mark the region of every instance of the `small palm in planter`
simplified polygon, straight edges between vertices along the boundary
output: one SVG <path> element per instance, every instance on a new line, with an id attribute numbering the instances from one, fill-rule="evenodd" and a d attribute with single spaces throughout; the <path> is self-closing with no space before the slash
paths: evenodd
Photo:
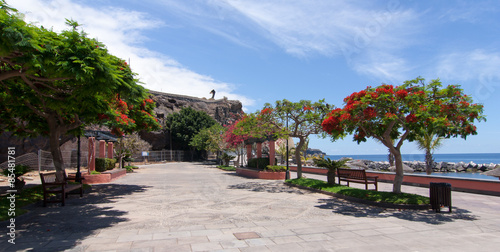
<path id="1" fill-rule="evenodd" d="M 223 154 L 221 158 L 224 162 L 224 166 L 229 166 L 230 159 L 231 160 L 235 158 L 235 156 L 232 156 L 226 153 L 223 153 Z"/>
<path id="2" fill-rule="evenodd" d="M 315 158 L 314 161 L 315 165 L 319 167 L 326 168 L 328 169 L 327 176 L 327 183 L 332 185 L 335 184 L 335 175 L 337 168 L 343 168 L 348 167 L 344 164 L 351 159 L 348 159 L 332 160 L 329 158 L 320 157 L 322 158 Z"/>
<path id="3" fill-rule="evenodd" d="M 7 178 L 8 176 L 9 182 L 13 177 L 14 179 L 14 186 L 17 191 L 20 192 L 26 183 L 24 179 L 20 178 L 21 176 L 30 171 L 30 167 L 25 165 L 17 165 L 13 168 L 15 169 L 9 168 L 4 169 L 3 173 Z"/>

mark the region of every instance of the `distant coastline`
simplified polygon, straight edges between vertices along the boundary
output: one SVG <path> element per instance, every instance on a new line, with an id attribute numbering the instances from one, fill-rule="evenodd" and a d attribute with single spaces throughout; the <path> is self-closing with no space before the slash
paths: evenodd
<path id="1" fill-rule="evenodd" d="M 468 163 L 472 162 L 476 164 L 500 164 L 500 153 L 456 153 L 452 154 L 435 154 L 433 155 L 435 162 L 452 162 L 456 163 L 461 162 Z M 354 159 L 364 160 L 379 161 L 388 161 L 387 154 L 360 155 L 352 154 L 350 155 L 327 155 L 326 157 L 337 160 L 343 157 L 350 157 Z M 402 154 L 403 161 L 425 161 L 425 154 Z"/>

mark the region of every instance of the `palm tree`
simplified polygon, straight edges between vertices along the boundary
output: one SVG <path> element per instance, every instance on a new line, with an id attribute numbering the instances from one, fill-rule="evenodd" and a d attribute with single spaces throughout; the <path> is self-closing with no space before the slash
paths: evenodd
<path id="1" fill-rule="evenodd" d="M 344 164 L 351 159 L 348 159 L 332 160 L 329 158 L 319 157 L 321 158 L 314 158 L 314 162 L 316 166 L 326 168 L 328 169 L 327 178 L 327 183 L 332 185 L 335 184 L 335 175 L 337 168 L 341 168 L 348 167 Z"/>
<path id="2" fill-rule="evenodd" d="M 444 138 L 437 135 L 433 132 L 425 131 L 420 134 L 420 135 L 416 137 L 416 141 L 417 147 L 421 150 L 425 150 L 425 154 L 426 172 L 429 176 L 432 172 L 432 170 L 434 162 L 433 155 L 433 151 L 437 149 L 442 146 L 442 142 Z"/>

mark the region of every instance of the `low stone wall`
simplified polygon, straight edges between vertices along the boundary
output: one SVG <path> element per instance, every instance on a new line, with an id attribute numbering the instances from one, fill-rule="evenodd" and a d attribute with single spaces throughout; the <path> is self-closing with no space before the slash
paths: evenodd
<path id="1" fill-rule="evenodd" d="M 275 180 L 284 180 L 286 175 L 286 172 L 271 172 L 261 171 L 250 169 L 248 169 L 240 167 L 236 168 L 236 173 L 241 176 L 247 177 L 260 179 Z"/>

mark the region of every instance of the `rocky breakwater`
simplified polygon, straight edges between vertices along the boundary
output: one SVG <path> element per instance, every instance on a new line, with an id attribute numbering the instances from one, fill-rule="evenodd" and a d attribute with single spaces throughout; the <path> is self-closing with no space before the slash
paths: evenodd
<path id="1" fill-rule="evenodd" d="M 488 164 L 477 164 L 472 161 L 468 163 L 462 162 L 434 162 L 433 172 L 484 172 L 492 170 L 500 166 L 500 164 L 496 164 L 492 163 Z M 389 171 L 394 170 L 387 161 L 354 160 L 352 160 L 347 163 L 347 165 L 353 168 L 361 168 L 373 170 L 378 171 Z M 405 172 L 426 172 L 426 167 L 425 162 L 419 161 L 403 161 L 403 165 L 405 166 Z"/>

